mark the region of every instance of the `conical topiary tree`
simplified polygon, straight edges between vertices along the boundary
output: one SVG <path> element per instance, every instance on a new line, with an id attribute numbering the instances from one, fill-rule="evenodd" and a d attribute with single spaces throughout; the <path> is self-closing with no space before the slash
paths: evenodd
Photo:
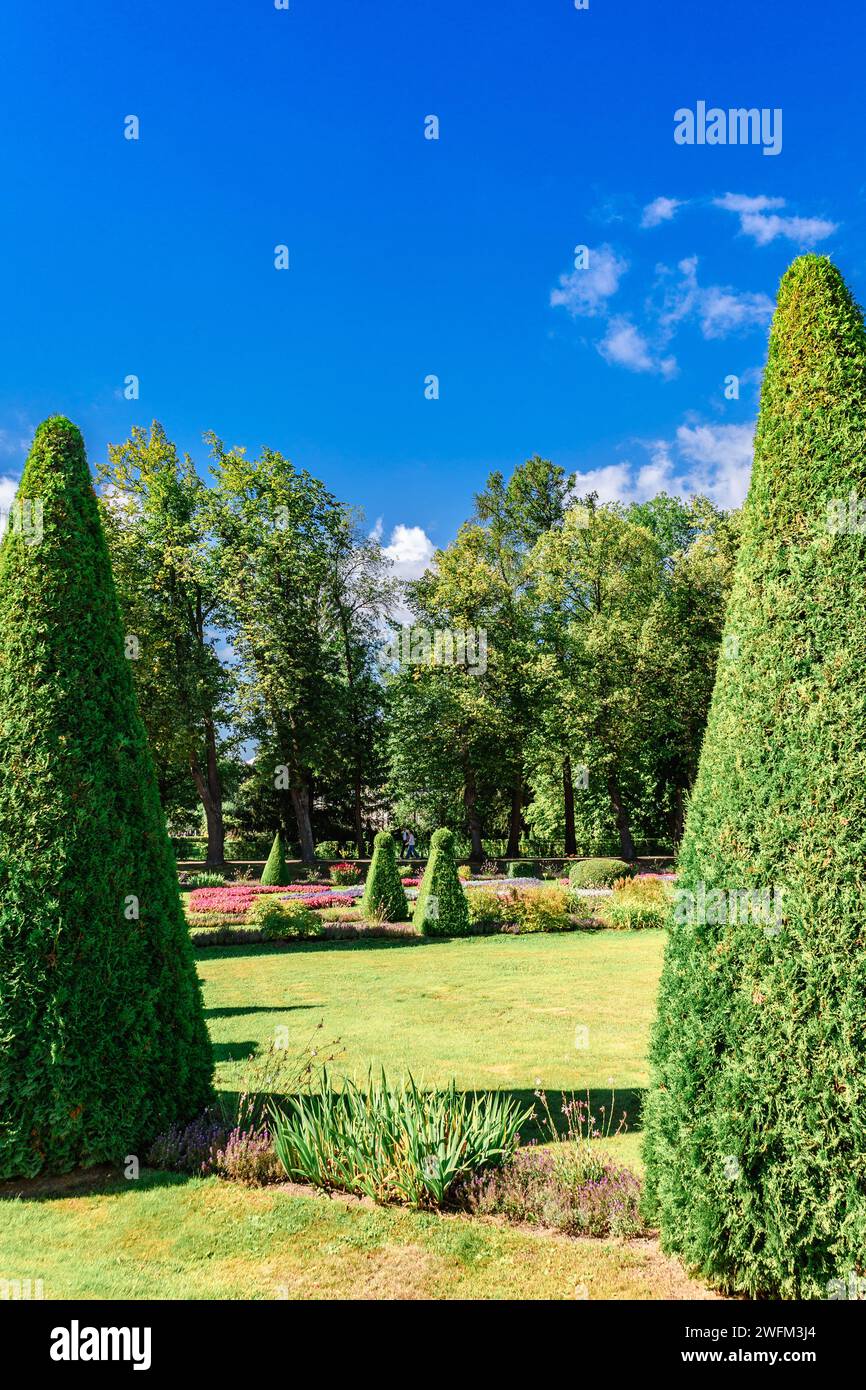
<path id="1" fill-rule="evenodd" d="M 709 719 L 681 851 L 674 918 L 665 960 L 652 1048 L 653 1076 L 646 1109 L 647 1214 L 659 1222 L 664 1245 L 727 1290 L 787 1297 L 833 1297 L 855 1271 L 862 1274 L 866 1239 L 866 951 L 864 925 L 866 865 L 866 507 L 861 518 L 857 499 L 866 499 L 866 338 L 862 318 L 837 270 L 824 258 L 808 255 L 794 262 L 781 283 L 762 392 L 751 487 L 744 511 L 742 540 Z"/>
<path id="2" fill-rule="evenodd" d="M 279 830 L 274 837 L 271 849 L 260 880 L 263 885 L 272 886 L 284 886 L 289 882 L 282 839 Z"/>
<path id="3" fill-rule="evenodd" d="M 381 921 L 404 921 L 409 917 L 408 901 L 397 867 L 394 841 L 390 832 L 383 830 L 375 835 L 373 855 L 365 883 L 365 888 L 361 903 L 362 916 Z"/>
<path id="4" fill-rule="evenodd" d="M 0 547 L 0 1178 L 27 1176 L 140 1154 L 158 1131 L 193 1118 L 211 1099 L 212 1059 L 189 937 L 180 903 L 175 865 L 158 798 L 156 780 L 136 704 L 106 547 L 80 433 L 68 420 L 56 416 L 39 426 L 24 472 L 10 525 Z"/>
<path id="5" fill-rule="evenodd" d="M 443 827 L 432 834 L 430 855 L 420 888 L 415 908 L 414 919 L 419 931 L 426 935 L 456 936 L 466 934 L 469 929 L 469 916 L 466 892 L 458 877 L 453 833 Z"/>

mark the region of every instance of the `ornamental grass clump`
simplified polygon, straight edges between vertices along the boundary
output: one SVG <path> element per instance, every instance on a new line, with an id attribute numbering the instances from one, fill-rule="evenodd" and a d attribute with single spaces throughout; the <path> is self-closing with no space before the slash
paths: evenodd
<path id="1" fill-rule="evenodd" d="M 156 776 L 136 702 L 109 558 L 81 434 L 69 420 L 55 416 L 38 427 L 20 484 L 11 522 L 0 544 L 0 1179 L 58 1173 L 143 1152 L 155 1135 L 200 1113 L 211 1100 L 212 1057 L 193 956 L 179 895 L 176 865 L 160 805 Z"/>
<path id="2" fill-rule="evenodd" d="M 523 1110 L 512 1098 L 497 1092 L 469 1096 L 457 1091 L 454 1081 L 445 1091 L 423 1091 L 411 1077 L 396 1083 L 369 1073 L 366 1089 L 346 1080 L 339 1091 L 333 1090 L 325 1068 L 318 1089 L 307 1095 L 291 1096 L 274 1105 L 272 1126 L 276 1153 L 286 1175 L 325 1189 L 346 1191 L 382 1202 L 401 1202 L 417 1207 L 444 1207 L 458 1182 L 509 1159 L 517 1148 L 521 1126 L 531 1117 L 531 1109 Z"/>
<path id="3" fill-rule="evenodd" d="M 394 839 L 390 832 L 383 830 L 375 835 L 373 856 L 367 876 L 361 904 L 362 915 L 365 919 L 380 922 L 394 922 L 407 920 L 409 916 L 408 900 L 397 868 Z"/>
<path id="4" fill-rule="evenodd" d="M 838 271 L 826 257 L 807 255 L 796 260 L 781 281 L 763 381 L 752 477 L 710 713 L 678 862 L 676 892 L 651 1051 L 652 1077 L 644 1113 L 648 1218 L 660 1226 L 662 1243 L 722 1289 L 751 1296 L 816 1300 L 863 1265 L 866 1248 L 866 958 L 863 903 L 866 892 L 866 784 L 863 745 L 866 722 L 866 545 L 856 499 L 866 497 L 866 333 L 861 315 Z M 777 915 L 735 909 L 739 893 L 782 901 Z"/>
<path id="5" fill-rule="evenodd" d="M 657 877 L 647 877 L 636 879 L 622 879 L 613 884 L 613 895 L 603 902 L 600 911 L 607 926 L 617 930 L 659 929 L 668 926 L 671 917 L 673 901 L 673 891 L 668 882 Z"/>
<path id="6" fill-rule="evenodd" d="M 413 920 L 421 934 L 432 936 L 461 936 L 469 932 L 469 911 L 466 891 L 458 876 L 453 832 L 443 828 L 436 830 L 431 838 L 431 852 L 417 897 Z"/>

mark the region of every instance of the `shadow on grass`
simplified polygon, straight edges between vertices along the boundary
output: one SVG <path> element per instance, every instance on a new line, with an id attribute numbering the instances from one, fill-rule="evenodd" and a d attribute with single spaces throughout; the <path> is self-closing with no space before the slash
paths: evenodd
<path id="1" fill-rule="evenodd" d="M 412 936 L 411 935 L 336 939 L 322 939 L 306 942 L 276 943 L 242 943 L 200 947 L 200 957 L 203 962 L 222 959 L 238 959 L 250 954 L 259 958 L 270 956 L 283 956 L 296 953 L 311 953 L 334 950 L 347 951 L 367 951 L 375 949 L 402 949 L 412 947 L 427 947 L 435 945 L 449 945 L 458 938 L 440 938 Z"/>
<path id="2" fill-rule="evenodd" d="M 259 1013 L 272 1014 L 280 1014 L 315 1009 L 321 1006 L 312 1004 L 282 1004 L 278 1006 L 270 1006 L 254 1005 L 204 1009 L 205 1019 L 230 1018 Z"/>
<path id="3" fill-rule="evenodd" d="M 610 1089 L 574 1091 L 546 1090 L 542 1087 L 550 1114 L 549 1119 L 533 1089 L 519 1089 L 499 1091 L 463 1091 L 464 1095 L 484 1094 L 509 1096 L 521 1110 L 532 1109 L 534 1113 L 521 1127 L 521 1144 L 552 1142 L 551 1121 L 558 1139 L 567 1138 L 567 1120 L 562 1107 L 573 1100 L 586 1104 L 588 1095 L 589 1108 L 596 1127 L 602 1135 L 615 1134 L 620 1123 L 624 1119 L 623 1132 L 634 1132 L 642 1129 L 642 1107 L 645 1091 L 641 1088 L 626 1088 L 614 1091 L 612 1107 Z M 236 1114 L 241 1092 L 220 1089 L 219 1100 L 224 1113 L 231 1118 Z M 290 1098 L 288 1094 L 273 1092 L 272 1102 L 278 1108 Z M 609 1123 L 612 1110 L 613 1122 Z"/>
<path id="4" fill-rule="evenodd" d="M 193 1179 L 193 1175 L 165 1170 L 142 1168 L 138 1179 L 126 1179 L 122 1168 L 109 1165 L 98 1165 L 84 1169 L 77 1169 L 70 1173 L 9 1181 L 0 1184 L 0 1202 L 24 1200 L 35 1202 L 43 1202 L 95 1196 L 112 1196 L 135 1195 L 144 1190 L 184 1186 Z"/>
<path id="5" fill-rule="evenodd" d="M 197 1175 L 143 1167 L 137 1179 L 127 1179 L 121 1167 L 104 1164 L 63 1174 L 0 1182 L 0 1202 L 21 1200 L 44 1202 L 81 1197 L 134 1195 L 147 1190 L 180 1187 L 199 1179 Z M 547 1106 L 559 1138 L 564 1138 L 567 1126 L 562 1107 L 572 1100 L 587 1101 L 598 1129 L 606 1133 L 611 1109 L 611 1093 L 607 1088 L 573 1093 L 559 1090 L 546 1091 Z M 551 1142 L 549 1122 L 542 1114 L 542 1106 L 532 1089 L 505 1091 L 523 1109 L 532 1107 L 536 1114 L 521 1129 L 521 1143 Z M 644 1089 L 628 1088 L 614 1092 L 613 1104 L 614 1116 L 609 1132 L 614 1133 L 624 1115 L 628 1132 L 640 1131 Z M 227 1118 L 235 1113 L 241 1093 L 222 1090 L 219 1094 L 220 1104 Z M 273 1099 L 276 1105 L 289 1097 L 275 1094 Z M 256 1046 L 245 1043 L 232 1045 L 239 1048 Z"/>
<path id="6" fill-rule="evenodd" d="M 259 1044 L 255 1039 L 222 1043 L 212 1042 L 212 1055 L 215 1063 L 243 1061 L 251 1059 L 259 1051 Z"/>
<path id="7" fill-rule="evenodd" d="M 551 1121 L 559 1139 L 567 1137 L 568 1122 L 563 1107 L 574 1101 L 588 1106 L 595 1126 L 603 1135 L 613 1135 L 623 1120 L 623 1131 L 632 1132 L 642 1129 L 642 1110 L 645 1088 L 601 1089 L 567 1091 L 561 1090 L 546 1090 L 543 1086 L 539 1088 L 545 1096 L 549 1117 L 534 1090 L 511 1090 L 506 1093 L 523 1109 L 532 1106 L 536 1117 L 528 1121 L 521 1130 L 522 1143 L 551 1141 Z"/>

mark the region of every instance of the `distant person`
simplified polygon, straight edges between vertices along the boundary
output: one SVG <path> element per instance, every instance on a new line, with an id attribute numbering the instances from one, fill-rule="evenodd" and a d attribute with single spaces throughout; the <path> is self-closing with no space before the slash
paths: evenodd
<path id="1" fill-rule="evenodd" d="M 409 835 L 408 830 L 404 828 L 401 832 L 402 852 L 401 857 L 406 858 L 407 854 Z"/>
<path id="2" fill-rule="evenodd" d="M 413 832 L 410 829 L 407 834 L 406 845 L 406 852 L 405 857 L 409 859 L 418 857 L 416 853 L 415 844 L 415 837 Z"/>

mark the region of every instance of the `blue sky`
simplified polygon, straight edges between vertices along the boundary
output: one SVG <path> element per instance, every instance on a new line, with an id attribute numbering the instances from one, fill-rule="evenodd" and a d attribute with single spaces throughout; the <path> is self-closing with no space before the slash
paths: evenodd
<path id="1" fill-rule="evenodd" d="M 580 12 L 571 0 L 367 0 L 291 0 L 288 12 L 265 0 L 7 6 L 0 22 L 0 164 L 5 197 L 0 229 L 3 323 L 0 345 L 0 473 L 14 480 L 36 422 L 60 410 L 82 425 L 93 463 L 134 425 L 155 419 L 204 466 L 201 432 L 211 427 L 229 443 L 276 446 L 367 513 L 407 573 L 453 535 L 488 472 L 539 453 L 579 472 L 606 497 L 702 488 L 727 505 L 740 500 L 748 477 L 750 433 L 772 299 L 786 264 L 804 248 L 830 252 L 862 302 L 866 297 L 862 90 L 863 7 L 776 0 L 703 3 L 594 0 Z M 783 149 L 675 144 L 674 111 L 707 106 L 782 109 Z M 275 245 L 289 246 L 290 270 L 274 270 Z M 574 246 L 589 246 L 589 269 L 574 270 Z M 140 139 L 124 139 L 124 117 L 139 116 Z M 127 375 L 140 377 L 140 399 L 123 399 Z M 740 376 L 740 399 L 724 398 L 727 375 Z M 439 376 L 439 400 L 424 399 L 427 375 Z M 439 117 L 439 140 L 424 139 L 426 116 Z"/>

